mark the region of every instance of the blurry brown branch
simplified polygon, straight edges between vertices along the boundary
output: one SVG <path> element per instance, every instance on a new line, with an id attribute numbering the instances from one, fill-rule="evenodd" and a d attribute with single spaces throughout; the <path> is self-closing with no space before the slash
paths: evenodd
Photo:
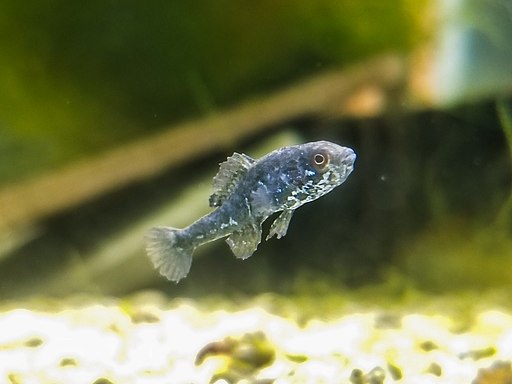
<path id="1" fill-rule="evenodd" d="M 327 72 L 316 76 L 266 97 L 250 101 L 222 113 L 172 126 L 153 137 L 145 138 L 50 174 L 43 175 L 19 184 L 6 187 L 0 191 L 0 235 L 81 204 L 110 191 L 115 190 L 134 182 L 142 180 L 193 159 L 223 148 L 278 124 L 305 116 L 322 116 L 358 114 L 373 115 L 381 113 L 389 94 L 403 83 L 405 76 L 404 61 L 395 57 L 384 57 L 350 69 Z"/>

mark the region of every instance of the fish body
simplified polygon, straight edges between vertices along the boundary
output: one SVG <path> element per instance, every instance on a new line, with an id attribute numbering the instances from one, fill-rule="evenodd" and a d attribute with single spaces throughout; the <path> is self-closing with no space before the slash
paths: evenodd
<path id="1" fill-rule="evenodd" d="M 146 236 L 146 248 L 149 257 L 161 274 L 170 280 L 177 282 L 186 276 L 190 269 L 193 251 L 201 245 L 224 237 L 236 257 L 244 259 L 252 255 L 261 241 L 262 223 L 275 212 L 281 212 L 271 226 L 267 239 L 275 236 L 279 238 L 285 236 L 294 211 L 299 207 L 324 195 L 345 181 L 353 169 L 356 156 L 353 150 L 327 141 L 317 141 L 278 149 L 257 160 L 243 154 L 235 153 L 220 165 L 219 173 L 213 178 L 213 193 L 210 197 L 210 206 L 217 208 L 185 228 L 179 229 L 168 227 L 153 227 Z"/>

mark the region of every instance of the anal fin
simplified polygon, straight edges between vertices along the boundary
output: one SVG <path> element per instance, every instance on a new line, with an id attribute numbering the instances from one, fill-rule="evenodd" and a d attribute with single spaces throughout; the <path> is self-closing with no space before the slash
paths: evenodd
<path id="1" fill-rule="evenodd" d="M 251 256 L 257 248 L 258 245 L 261 241 L 261 224 L 254 223 L 245 226 L 238 230 L 232 233 L 226 240 L 232 251 L 237 258 L 245 259 Z"/>

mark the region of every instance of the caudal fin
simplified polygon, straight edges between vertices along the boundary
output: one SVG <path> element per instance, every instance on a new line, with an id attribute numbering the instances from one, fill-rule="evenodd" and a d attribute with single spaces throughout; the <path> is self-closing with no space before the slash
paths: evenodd
<path id="1" fill-rule="evenodd" d="M 160 274 L 164 276 L 168 279 L 177 283 L 178 281 L 187 276 L 191 266 L 192 259 L 193 247 L 183 247 L 182 244 L 178 244 L 177 235 L 178 229 L 167 227 L 154 227 L 145 235 L 146 243 L 146 251 L 154 266 L 158 270 Z"/>

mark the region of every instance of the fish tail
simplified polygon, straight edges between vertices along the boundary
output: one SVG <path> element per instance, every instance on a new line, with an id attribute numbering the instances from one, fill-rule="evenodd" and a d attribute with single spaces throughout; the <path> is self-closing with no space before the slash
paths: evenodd
<path id="1" fill-rule="evenodd" d="M 195 247 L 193 245 L 189 246 L 184 245 L 178 235 L 181 230 L 169 227 L 154 227 L 145 235 L 146 245 L 146 251 L 154 266 L 158 270 L 160 274 L 164 276 L 168 279 L 176 283 L 187 275 L 190 269 L 192 261 L 192 255 Z"/>

